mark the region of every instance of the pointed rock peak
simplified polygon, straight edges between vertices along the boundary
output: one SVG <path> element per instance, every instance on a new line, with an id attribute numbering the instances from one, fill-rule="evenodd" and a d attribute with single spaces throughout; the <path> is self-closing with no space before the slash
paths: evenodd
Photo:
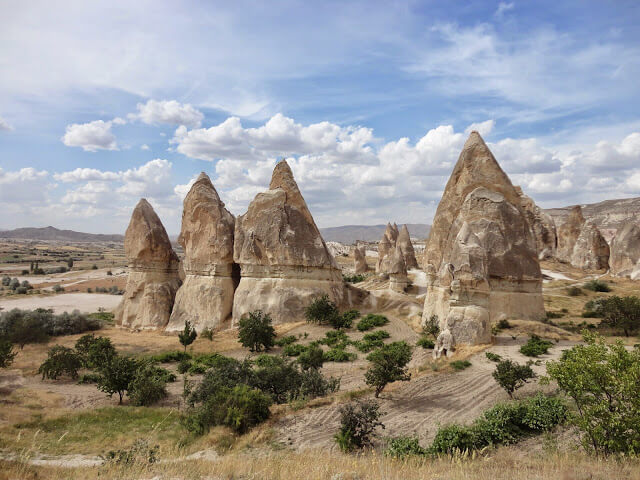
<path id="1" fill-rule="evenodd" d="M 128 258 L 144 261 L 158 260 L 177 261 L 177 257 L 173 251 L 170 240 L 160 219 L 149 202 L 145 199 L 141 199 L 133 211 L 129 225 L 125 234 L 125 253 Z"/>
<path id="2" fill-rule="evenodd" d="M 399 233 L 398 240 L 406 241 L 406 240 L 410 239 L 410 235 L 406 224 L 405 223 Z"/>
<path id="3" fill-rule="evenodd" d="M 287 192 L 295 192 L 299 193 L 299 189 L 294 177 L 291 169 L 287 162 L 283 159 L 275 166 L 269 188 L 274 189 L 280 188 Z"/>
<path id="4" fill-rule="evenodd" d="M 196 194 L 206 195 L 209 196 L 213 196 L 215 202 L 220 203 L 224 206 L 224 203 L 222 203 L 218 194 L 214 186 L 209 177 L 205 172 L 201 172 L 192 186 L 189 191 L 185 199 L 185 203 L 187 199 Z"/>

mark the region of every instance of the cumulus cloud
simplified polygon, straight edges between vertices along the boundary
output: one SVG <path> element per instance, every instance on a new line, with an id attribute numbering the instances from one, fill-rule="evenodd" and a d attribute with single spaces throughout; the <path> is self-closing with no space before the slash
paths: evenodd
<path id="1" fill-rule="evenodd" d="M 465 132 L 467 135 L 473 131 L 477 131 L 481 136 L 485 136 L 489 134 L 493 129 L 495 125 L 495 122 L 492 118 L 483 122 L 473 123 L 466 128 Z"/>
<path id="2" fill-rule="evenodd" d="M 515 6 L 514 2 L 500 2 L 494 14 L 495 18 L 502 18 L 507 11 L 513 10 Z"/>
<path id="3" fill-rule="evenodd" d="M 48 182 L 49 173 L 44 170 L 38 170 L 31 167 L 27 167 L 16 171 L 6 171 L 0 168 L 0 203 L 9 203 L 14 204 L 29 203 L 36 203 L 45 199 L 48 188 Z"/>
<path id="4" fill-rule="evenodd" d="M 61 173 L 55 173 L 54 178 L 59 181 L 67 183 L 74 182 L 89 181 L 93 181 L 116 180 L 120 178 L 120 173 L 105 171 L 89 168 L 76 168 L 75 170 Z"/>
<path id="5" fill-rule="evenodd" d="M 93 152 L 100 150 L 117 150 L 118 148 L 115 135 L 111 131 L 112 121 L 97 120 L 83 124 L 72 124 L 67 126 L 65 135 L 61 139 L 66 146 L 79 147 L 86 151 Z"/>
<path id="6" fill-rule="evenodd" d="M 146 144 L 144 144 L 140 146 L 140 149 L 144 151 L 146 151 L 150 150 L 150 147 Z"/>
<path id="7" fill-rule="evenodd" d="M 13 128 L 6 120 L 1 117 L 0 118 L 0 131 L 9 131 L 13 130 Z"/>
<path id="8" fill-rule="evenodd" d="M 189 104 L 181 104 L 174 100 L 164 101 L 149 100 L 146 104 L 137 103 L 137 113 L 129 114 L 129 119 L 137 119 L 147 124 L 159 124 L 182 125 L 190 127 L 199 127 L 204 117 L 202 113 Z"/>

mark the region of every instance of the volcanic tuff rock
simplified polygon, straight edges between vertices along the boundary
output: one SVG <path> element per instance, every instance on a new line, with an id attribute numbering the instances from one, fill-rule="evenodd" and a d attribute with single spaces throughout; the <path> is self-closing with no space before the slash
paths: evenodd
<path id="1" fill-rule="evenodd" d="M 176 292 L 180 284 L 178 276 L 178 267 L 179 259 L 173 250 L 168 236 L 160 220 L 150 204 L 142 198 L 135 208 L 125 235 L 124 246 L 130 270 L 124 296 L 115 313 L 116 323 L 122 327 L 134 329 L 162 329 L 167 325 L 172 309 Z"/>
<path id="2" fill-rule="evenodd" d="M 556 257 L 560 260 L 569 263 L 573 254 L 573 249 L 582 229 L 582 227 L 585 222 L 580 206 L 574 206 L 567 217 L 565 222 L 560 225 L 557 229 L 557 250 Z"/>
<path id="3" fill-rule="evenodd" d="M 185 281 L 176 294 L 175 303 L 167 331 L 181 331 L 186 321 L 190 321 L 197 331 L 201 331 L 205 328 L 215 329 L 231 315 L 235 285 L 232 275 L 233 269 L 233 251 L 235 219 L 225 207 L 206 173 L 201 173 L 184 199 L 181 231 L 178 241 L 184 250 L 183 266 L 185 274 Z"/>
<path id="4" fill-rule="evenodd" d="M 402 228 L 398 235 L 397 244 L 400 248 L 407 269 L 415 269 L 419 268 L 412 242 L 411 241 L 409 231 L 405 223 Z"/>
<path id="5" fill-rule="evenodd" d="M 618 231 L 611 244 L 610 268 L 613 275 L 629 277 L 634 280 L 640 278 L 640 227 L 634 222 L 628 222 L 622 229 Z"/>
<path id="6" fill-rule="evenodd" d="M 354 268 L 356 274 L 366 273 L 369 269 L 368 265 L 366 261 L 366 249 L 365 245 L 359 245 L 354 248 Z"/>
<path id="7" fill-rule="evenodd" d="M 383 260 L 381 268 L 383 272 L 389 276 L 390 282 L 389 288 L 394 291 L 403 292 L 408 284 L 407 269 L 400 245 L 397 243 L 395 247 Z"/>
<path id="8" fill-rule="evenodd" d="M 284 160 L 276 164 L 268 191 L 258 194 L 250 204 L 247 212 L 236 220 L 234 247 L 234 259 L 241 267 L 241 279 L 234 296 L 233 315 L 234 324 L 246 313 L 259 309 L 270 314 L 274 323 L 289 322 L 303 320 L 305 307 L 315 298 L 326 293 L 334 301 L 341 303 L 343 290 L 341 273 L 334 259 L 328 250 L 298 188 L 289 165 Z"/>
<path id="9" fill-rule="evenodd" d="M 536 205 L 532 198 L 524 194 L 520 186 L 514 187 L 520 196 L 522 206 L 535 236 L 539 260 L 547 259 L 554 256 L 557 248 L 557 236 L 555 223 L 552 217 L 545 212 Z"/>
<path id="10" fill-rule="evenodd" d="M 442 331 L 449 330 L 455 343 L 486 343 L 490 341 L 492 323 L 503 318 L 539 319 L 545 317 L 542 293 L 542 277 L 538 260 L 536 241 L 517 192 L 478 133 L 473 131 L 465 144 L 446 187 L 435 215 L 424 258 L 428 281 L 423 317 L 423 323 L 433 315 L 437 315 Z"/>
<path id="11" fill-rule="evenodd" d="M 396 243 L 394 238 L 395 234 L 392 226 L 388 223 L 385 231 L 378 245 L 378 259 L 376 265 L 376 273 L 382 274 L 386 274 L 382 267 L 384 260 L 388 255 L 392 253 L 395 248 Z"/>
<path id="12" fill-rule="evenodd" d="M 570 263 L 574 267 L 579 268 L 596 270 L 608 268 L 609 254 L 609 246 L 601 233 L 593 223 L 585 221 L 580 206 L 574 206 L 566 221 L 557 229 L 558 235 L 558 247 L 556 256 L 559 260 Z"/>

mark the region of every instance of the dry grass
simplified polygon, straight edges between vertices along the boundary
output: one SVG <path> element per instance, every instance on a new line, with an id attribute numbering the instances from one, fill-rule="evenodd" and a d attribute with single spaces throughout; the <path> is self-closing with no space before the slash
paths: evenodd
<path id="1" fill-rule="evenodd" d="M 640 479 L 640 464 L 634 460 L 597 459 L 580 453 L 547 452 L 537 455 L 524 456 L 514 447 L 503 447 L 485 456 L 464 456 L 452 458 L 430 459 L 411 458 L 404 460 L 391 459 L 376 453 L 357 455 L 346 455 L 335 452 L 319 451 L 310 451 L 303 453 L 293 453 L 285 451 L 268 453 L 252 452 L 225 455 L 213 461 L 177 459 L 150 465 L 142 463 L 127 467 L 113 466 L 70 468 L 36 467 L 24 462 L 0 461 L 0 479 L 73 479 L 100 478 L 110 479 L 133 478 L 165 478 L 188 479 L 205 478 L 218 479 L 321 480 L 330 479 L 353 480 L 379 479 L 392 480 L 434 479 L 451 480 L 511 480 L 515 478 L 530 480 L 626 479 L 633 480 Z"/>

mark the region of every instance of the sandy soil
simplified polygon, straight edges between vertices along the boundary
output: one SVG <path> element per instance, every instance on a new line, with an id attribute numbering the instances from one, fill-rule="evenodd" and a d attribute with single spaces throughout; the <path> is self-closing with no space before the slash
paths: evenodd
<path id="1" fill-rule="evenodd" d="M 55 313 L 70 312 L 77 309 L 82 312 L 89 313 L 95 312 L 102 308 L 108 311 L 114 310 L 121 300 L 123 296 L 106 294 L 68 293 L 64 294 L 46 296 L 30 295 L 22 296 L 18 298 L 6 298 L 0 297 L 0 306 L 5 310 L 9 310 L 14 308 L 25 309 L 45 308 L 49 309 L 53 309 Z"/>

